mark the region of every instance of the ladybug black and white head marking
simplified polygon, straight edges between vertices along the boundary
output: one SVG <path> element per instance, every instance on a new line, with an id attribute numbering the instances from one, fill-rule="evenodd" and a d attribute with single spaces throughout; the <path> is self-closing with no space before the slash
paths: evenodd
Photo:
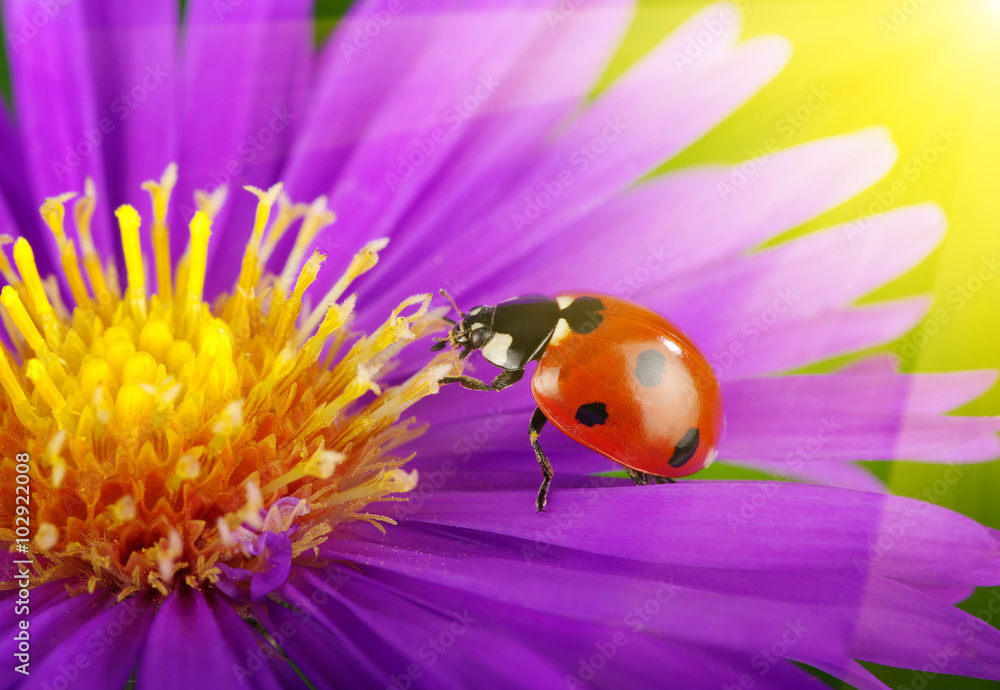
<path id="1" fill-rule="evenodd" d="M 472 350 L 481 350 L 485 359 L 496 366 L 509 371 L 522 370 L 531 361 L 540 357 L 553 332 L 560 317 L 560 307 L 555 299 L 540 295 L 530 295 L 505 301 L 493 306 L 477 306 L 467 314 L 454 307 L 463 319 L 458 323 L 452 322 L 454 326 L 449 337 L 439 341 L 432 349 L 439 350 L 444 348 L 449 340 L 455 347 L 463 350 L 459 357 L 464 359 Z M 450 300 L 449 295 L 441 291 Z"/>
<path id="2" fill-rule="evenodd" d="M 494 307 L 484 306 L 476 306 L 467 313 L 461 311 L 455 302 L 447 292 L 441 289 L 441 294 L 449 300 L 457 313 L 461 316 L 461 322 L 456 322 L 450 319 L 445 319 L 454 326 L 447 338 L 439 338 L 437 343 L 431 348 L 435 352 L 445 348 L 449 342 L 457 349 L 462 349 L 459 358 L 464 360 L 472 351 L 482 349 L 494 337 L 492 328 Z"/>

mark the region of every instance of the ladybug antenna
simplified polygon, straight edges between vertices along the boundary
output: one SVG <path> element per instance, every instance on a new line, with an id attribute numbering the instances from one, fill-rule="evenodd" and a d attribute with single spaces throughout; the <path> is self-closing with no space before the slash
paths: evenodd
<path id="1" fill-rule="evenodd" d="M 447 299 L 455 310 L 463 319 L 467 316 L 457 305 L 455 301 L 451 296 L 445 289 L 441 289 L 440 294 Z"/>

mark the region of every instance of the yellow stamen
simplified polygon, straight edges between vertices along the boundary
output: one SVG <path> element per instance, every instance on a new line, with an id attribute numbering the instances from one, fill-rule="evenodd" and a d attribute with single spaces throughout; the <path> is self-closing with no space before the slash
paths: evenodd
<path id="1" fill-rule="evenodd" d="M 8 360 L 8 354 L 4 348 L 0 352 L 0 382 L 9 397 L 15 405 L 20 405 L 26 403 L 27 399 L 23 389 Z"/>
<path id="2" fill-rule="evenodd" d="M 19 285 L 20 281 L 14 272 L 7 257 L 6 252 L 3 247 L 13 242 L 14 238 L 6 234 L 0 234 L 0 273 L 9 285 Z"/>
<path id="3" fill-rule="evenodd" d="M 322 479 L 329 479 L 333 474 L 337 466 L 345 460 L 346 456 L 342 453 L 325 449 L 321 442 L 319 447 L 304 461 L 284 475 L 275 479 L 261 490 L 262 496 L 268 496 L 283 487 L 293 482 L 308 476 L 316 477 Z"/>
<path id="4" fill-rule="evenodd" d="M 26 369 L 26 375 L 35 385 L 36 389 L 52 410 L 54 414 L 58 415 L 65 407 L 66 402 L 64 398 L 49 375 L 41 361 L 33 359 L 28 362 Z"/>
<path id="5" fill-rule="evenodd" d="M 145 280 L 145 270 L 143 265 L 141 243 L 139 235 L 139 230 L 141 222 L 140 217 L 135 208 L 127 204 L 119 207 L 115 212 L 120 227 L 127 274 L 127 298 L 130 308 L 144 319 L 147 315 Z"/>
<path id="6" fill-rule="evenodd" d="M 42 216 L 48 226 L 55 236 L 60 250 L 62 265 L 73 296 L 79 306 L 89 309 L 90 303 L 90 298 L 83 280 L 74 244 L 66 238 L 64 226 L 65 210 L 64 203 L 76 196 L 73 192 L 46 199 L 40 210 Z"/>
<path id="7" fill-rule="evenodd" d="M 381 238 L 368 243 L 354 258 L 344 274 L 327 293 L 303 324 L 300 330 L 301 336 L 306 336 L 313 331 L 322 317 L 324 308 L 338 301 L 350 284 L 357 278 L 373 268 L 378 263 L 378 252 L 384 249 L 389 243 L 389 238 Z"/>
<path id="8" fill-rule="evenodd" d="M 187 287 L 185 295 L 185 314 L 197 313 L 200 309 L 206 275 L 208 243 L 211 232 L 211 223 L 209 215 L 201 210 L 195 214 L 190 224 L 190 261 L 188 266 Z"/>
<path id="9" fill-rule="evenodd" d="M 67 242 L 64 230 L 64 218 L 65 214 L 64 203 L 69 200 L 75 197 L 75 193 L 70 192 L 53 197 L 47 198 L 40 209 L 40 213 L 43 219 L 54 234 L 57 240 L 57 243 L 60 248 Z"/>
<path id="10" fill-rule="evenodd" d="M 150 193 L 154 218 L 152 235 L 156 267 L 158 293 L 164 301 L 169 302 L 172 298 L 171 258 L 170 253 L 169 231 L 166 220 L 171 194 L 177 182 L 177 167 L 175 163 L 171 163 L 166 169 L 159 181 L 147 181 L 142 184 L 142 188 Z"/>
<path id="11" fill-rule="evenodd" d="M 321 230 L 334 222 L 336 218 L 336 214 L 328 210 L 326 196 L 321 196 L 311 204 L 306 214 L 292 250 L 287 260 L 279 281 L 279 286 L 287 286 L 291 284 L 293 277 L 301 265 L 307 249 L 315 237 Z"/>
<path id="12" fill-rule="evenodd" d="M 75 202 L 73 210 L 74 218 L 83 253 L 85 271 L 88 275 L 95 299 L 103 315 L 108 316 L 114 308 L 116 301 L 109 289 L 101 263 L 93 242 L 91 228 L 91 223 L 96 205 L 96 191 L 95 186 L 91 178 L 87 177 L 85 181 L 85 194 Z"/>
<path id="13" fill-rule="evenodd" d="M 228 185 L 220 185 L 210 193 L 200 190 L 195 191 L 196 207 L 197 211 L 205 214 L 210 221 L 214 221 L 221 210 L 225 202 L 228 195 Z"/>
<path id="14" fill-rule="evenodd" d="M 256 277 L 260 246 L 264 230 L 269 220 L 271 211 L 282 189 L 283 184 L 279 183 L 269 188 L 266 192 L 250 185 L 243 188 L 256 195 L 258 200 L 253 230 L 245 251 L 238 284 L 239 290 L 243 293 L 248 293 Z"/>
<path id="15" fill-rule="evenodd" d="M 19 238 L 14 244 L 14 259 L 27 291 L 33 309 L 40 320 L 46 341 L 52 349 L 57 349 L 60 343 L 58 327 L 54 312 L 46 294 L 41 278 L 39 274 L 31 246 L 24 238 Z"/>
<path id="16" fill-rule="evenodd" d="M 280 315 L 273 339 L 275 345 L 284 343 L 288 338 L 293 328 L 295 320 L 298 316 L 303 296 L 306 290 L 315 280 L 325 256 L 316 251 L 302 268 L 293 293 L 289 299 L 280 306 Z"/>
<path id="17" fill-rule="evenodd" d="M 263 267 L 268 261 L 276 246 L 285 233 L 294 222 L 305 215 L 309 209 L 309 205 L 303 204 L 293 204 L 287 194 L 283 192 L 278 196 L 279 212 L 272 227 L 269 231 L 260 255 L 259 266 Z"/>
<path id="18" fill-rule="evenodd" d="M 35 352 L 37 356 L 56 371 L 57 375 L 61 378 L 66 375 L 58 358 L 49 347 L 29 315 L 16 291 L 11 286 L 4 286 L 0 292 L 0 301 L 7 310 L 14 323 L 29 345 Z"/>

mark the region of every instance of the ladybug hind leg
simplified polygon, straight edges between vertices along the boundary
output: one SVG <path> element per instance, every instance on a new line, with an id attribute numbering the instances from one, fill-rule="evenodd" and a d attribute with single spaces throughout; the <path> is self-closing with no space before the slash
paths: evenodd
<path id="1" fill-rule="evenodd" d="M 651 483 L 660 484 L 671 483 L 669 484 L 677 483 L 673 479 L 641 472 L 629 468 L 625 468 L 629 476 L 637 486 L 649 485 Z"/>
<path id="2" fill-rule="evenodd" d="M 529 424 L 529 433 L 530 441 L 543 475 L 543 480 L 538 492 L 536 500 L 536 512 L 543 512 L 547 501 L 548 490 L 553 474 L 551 465 L 537 439 L 547 420 L 541 409 L 536 407 Z"/>

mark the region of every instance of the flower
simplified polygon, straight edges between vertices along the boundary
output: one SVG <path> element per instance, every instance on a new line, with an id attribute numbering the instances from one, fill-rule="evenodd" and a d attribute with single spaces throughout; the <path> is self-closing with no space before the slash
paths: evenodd
<path id="1" fill-rule="evenodd" d="M 359 4 L 313 60 L 308 3 L 189 0 L 179 54 L 175 3 L 56 5 L 37 22 L 34 3 L 5 3 L 18 126 L 3 121 L 0 222 L 18 234 L 2 297 L 9 352 L 0 366 L 4 486 L 29 476 L 35 529 L 28 554 L 8 554 L 2 608 L 3 646 L 31 675 L 4 666 L 4 687 L 122 687 L 134 674 L 138 688 L 328 687 L 823 687 L 799 662 L 865 688 L 885 687 L 857 661 L 1000 679 L 1000 632 L 952 606 L 978 586 L 1000 583 L 998 533 L 929 503 L 890 495 L 855 460 L 917 459 L 960 464 L 996 457 L 998 420 L 944 415 L 991 385 L 993 373 L 902 376 L 874 357 L 832 375 L 774 375 L 889 341 L 913 325 L 926 306 L 921 299 L 856 307 L 851 302 L 924 258 L 942 236 L 944 220 L 933 205 L 896 210 L 754 252 L 758 245 L 856 195 L 889 169 L 896 154 L 884 131 L 871 130 L 781 151 L 736 168 L 701 168 L 641 179 L 760 89 L 787 60 L 788 45 L 771 37 L 737 43 L 738 12 L 715 5 L 692 19 L 595 99 L 583 103 L 630 19 L 628 3 L 449 3 L 433 9 L 396 2 Z M 448 353 L 432 361 L 420 338 L 441 325 L 429 295 L 443 283 L 464 302 L 489 302 L 527 291 L 554 291 L 580 281 L 662 310 L 688 330 L 716 366 L 729 423 L 721 458 L 827 483 L 685 481 L 677 485 L 636 487 L 606 473 L 611 464 L 551 432 L 541 438 L 557 471 L 547 514 L 531 509 L 539 478 L 524 436 L 531 398 L 523 385 L 493 396 L 437 386 L 459 363 Z M 17 500 L 4 494 L 0 539 L 17 548 Z M 159 181 L 145 184 L 154 211 L 140 219 L 140 185 L 176 159 Z M 68 190 L 82 192 L 72 208 L 79 248 L 64 226 Z M 245 183 L 252 194 L 222 204 L 226 186 Z M 411 408 L 431 430 L 421 435 L 402 415 Z"/>

